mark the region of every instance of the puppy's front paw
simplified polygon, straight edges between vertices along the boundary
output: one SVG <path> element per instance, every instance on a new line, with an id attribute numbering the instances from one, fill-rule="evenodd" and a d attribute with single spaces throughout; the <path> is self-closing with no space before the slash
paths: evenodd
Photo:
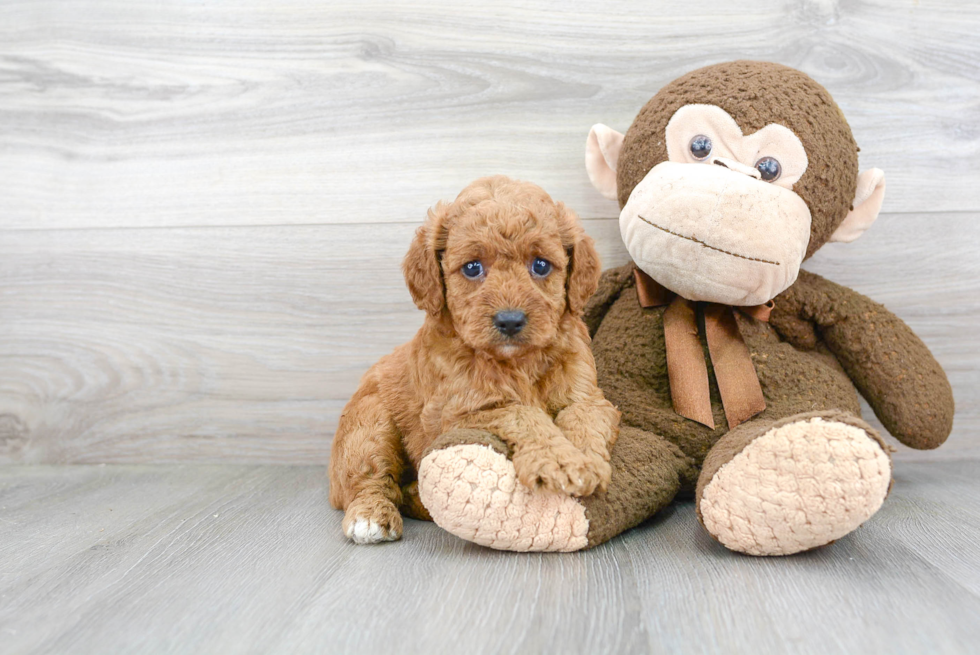
<path id="1" fill-rule="evenodd" d="M 560 446 L 542 447 L 525 447 L 516 452 L 513 458 L 513 463 L 520 481 L 531 489 L 542 488 L 557 492 L 561 492 L 577 497 L 590 495 L 597 490 L 605 489 L 611 477 L 611 466 L 599 455 L 594 453 L 586 454 L 569 444 Z"/>
<path id="2" fill-rule="evenodd" d="M 357 498 L 347 508 L 342 524 L 342 530 L 347 537 L 358 544 L 370 544 L 388 541 L 394 541 L 401 538 L 403 527 L 403 522 L 397 507 L 387 499 L 369 498 L 362 500 Z"/>

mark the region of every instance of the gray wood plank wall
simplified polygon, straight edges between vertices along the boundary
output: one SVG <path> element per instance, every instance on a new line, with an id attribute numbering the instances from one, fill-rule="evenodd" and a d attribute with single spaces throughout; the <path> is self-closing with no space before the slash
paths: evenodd
<path id="1" fill-rule="evenodd" d="M 325 462 L 339 411 L 369 364 L 414 333 L 421 320 L 400 280 L 399 262 L 427 207 L 481 175 L 503 173 L 534 181 L 580 212 L 609 266 L 626 261 L 616 225 L 617 207 L 593 191 L 582 167 L 585 135 L 596 121 L 624 130 L 642 104 L 670 79 L 701 65 L 738 58 L 768 59 L 801 68 L 829 88 L 846 114 L 861 148 L 861 167 L 880 166 L 889 176 L 884 215 L 858 243 L 825 247 L 807 266 L 886 303 L 920 333 L 950 374 L 959 407 L 953 437 L 935 453 L 899 452 L 898 458 L 944 458 L 980 455 L 980 263 L 976 254 L 980 218 L 980 4 L 953 1 L 911 0 L 658 3 L 290 2 L 161 3 L 129 0 L 11 0 L 0 4 L 0 462 Z"/>

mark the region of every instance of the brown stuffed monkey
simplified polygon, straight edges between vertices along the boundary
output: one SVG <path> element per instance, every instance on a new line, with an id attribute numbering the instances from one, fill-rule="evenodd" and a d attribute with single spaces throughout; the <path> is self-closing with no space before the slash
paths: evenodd
<path id="1" fill-rule="evenodd" d="M 584 499 L 527 489 L 515 483 L 506 448 L 490 435 L 435 444 L 420 466 L 419 491 L 434 520 L 452 533 L 483 545 L 514 550 L 574 550 L 596 545 L 645 520 L 679 496 L 695 496 L 697 516 L 709 533 L 729 549 L 755 555 L 785 555 L 825 545 L 851 532 L 880 509 L 891 484 L 890 450 L 860 415 L 858 390 L 890 433 L 910 448 L 927 449 L 939 447 L 951 432 L 954 402 L 946 375 L 920 339 L 895 314 L 857 292 L 800 269 L 800 264 L 829 241 L 853 241 L 875 221 L 884 195 L 884 175 L 877 168 L 858 173 L 858 148 L 839 108 L 824 88 L 800 71 L 771 63 L 740 61 L 698 69 L 669 83 L 646 104 L 624 136 L 600 124 L 588 134 L 586 163 L 591 181 L 604 196 L 619 200 L 621 232 L 633 263 L 606 271 L 583 316 L 591 332 L 600 388 L 622 412 L 622 429 L 611 454 L 612 479 L 607 489 Z"/>

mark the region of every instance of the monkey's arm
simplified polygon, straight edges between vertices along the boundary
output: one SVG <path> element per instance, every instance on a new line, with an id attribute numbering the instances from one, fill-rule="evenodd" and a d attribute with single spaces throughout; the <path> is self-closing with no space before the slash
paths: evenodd
<path id="1" fill-rule="evenodd" d="M 583 319 L 588 329 L 590 338 L 594 336 L 609 308 L 627 286 L 634 284 L 633 272 L 635 265 L 631 262 L 626 265 L 606 270 L 602 274 L 596 291 L 587 302 L 583 312 Z"/>
<path id="2" fill-rule="evenodd" d="M 778 313 L 774 312 L 773 326 L 790 341 L 804 346 L 809 339 L 799 319 L 812 325 L 810 334 L 826 343 L 888 431 L 904 444 L 916 449 L 931 449 L 940 446 L 950 434 L 954 410 L 952 391 L 944 371 L 925 345 L 904 322 L 881 305 L 848 288 L 801 269 L 797 283 L 777 299 Z"/>

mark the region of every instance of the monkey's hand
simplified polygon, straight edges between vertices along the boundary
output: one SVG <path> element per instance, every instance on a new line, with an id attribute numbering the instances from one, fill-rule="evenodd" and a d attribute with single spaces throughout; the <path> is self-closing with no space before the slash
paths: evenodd
<path id="1" fill-rule="evenodd" d="M 954 408 L 952 391 L 946 375 L 925 344 L 904 322 L 881 305 L 852 290 L 805 271 L 800 271 L 798 282 L 776 302 L 778 307 L 812 323 L 818 337 L 826 343 L 888 431 L 904 444 L 916 449 L 931 449 L 940 446 L 951 432 Z M 774 326 L 780 330 L 778 319 Z"/>

